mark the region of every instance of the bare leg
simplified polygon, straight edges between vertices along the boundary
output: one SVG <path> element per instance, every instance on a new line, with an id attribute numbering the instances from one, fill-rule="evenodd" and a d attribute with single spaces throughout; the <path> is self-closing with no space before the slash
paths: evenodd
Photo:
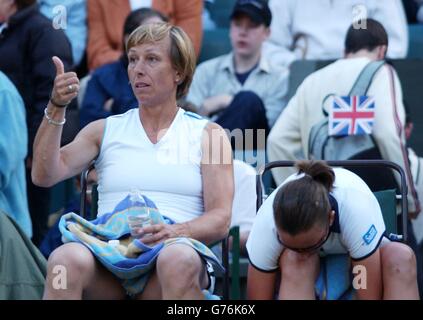
<path id="1" fill-rule="evenodd" d="M 144 292 L 136 298 L 143 299 L 201 299 L 205 299 L 201 289 L 206 288 L 208 281 L 205 265 L 203 261 L 195 250 L 186 245 L 176 244 L 167 247 L 161 251 L 157 260 L 156 269 L 154 273 L 151 277 Z"/>
<path id="2" fill-rule="evenodd" d="M 279 300 L 315 300 L 315 282 L 318 276 L 320 267 L 319 257 L 317 253 L 309 255 L 299 254 L 291 250 L 285 249 L 280 257 L 279 264 L 281 272 L 281 282 L 279 294 Z"/>
<path id="3" fill-rule="evenodd" d="M 137 295 L 136 298 L 138 300 L 161 300 L 162 298 L 162 294 L 159 280 L 157 274 L 156 270 L 154 270 L 150 276 L 146 286 L 144 290 L 141 294 Z"/>
<path id="4" fill-rule="evenodd" d="M 97 261 L 89 249 L 78 243 L 67 243 L 56 249 L 51 255 L 48 261 L 48 267 L 43 299 L 125 299 L 125 291 L 117 279 Z"/>
<path id="5" fill-rule="evenodd" d="M 404 244 L 396 242 L 392 242 L 386 244 L 381 247 L 381 258 L 383 277 L 383 296 L 384 300 L 416 299 L 419 299 L 419 294 L 418 290 L 416 264 L 416 259 L 414 253 L 411 248 Z"/>

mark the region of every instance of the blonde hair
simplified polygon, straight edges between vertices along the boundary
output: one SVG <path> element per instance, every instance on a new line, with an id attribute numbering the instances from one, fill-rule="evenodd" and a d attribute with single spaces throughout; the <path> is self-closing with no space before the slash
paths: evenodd
<path id="1" fill-rule="evenodd" d="M 162 23 L 155 23 L 143 25 L 140 26 L 131 33 L 126 44 L 126 54 L 133 47 L 148 43 L 158 42 L 169 37 L 171 41 L 170 50 L 170 59 L 175 70 L 179 72 L 182 79 L 177 88 L 176 98 L 179 99 L 186 95 L 192 80 L 196 65 L 196 55 L 191 40 L 181 28 L 164 22 Z"/>

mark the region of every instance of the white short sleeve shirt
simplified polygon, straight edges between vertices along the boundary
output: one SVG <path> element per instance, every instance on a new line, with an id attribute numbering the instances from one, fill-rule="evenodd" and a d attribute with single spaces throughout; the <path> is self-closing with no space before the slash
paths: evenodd
<path id="1" fill-rule="evenodd" d="M 320 255 L 348 253 L 354 261 L 364 259 L 374 253 L 381 243 L 385 230 L 385 226 L 381 210 L 378 201 L 362 179 L 350 171 L 335 167 L 335 180 L 334 187 L 330 195 L 332 208 L 335 212 L 335 219 L 330 229 L 330 236 L 321 249 Z M 261 207 L 254 222 L 247 244 L 247 249 L 250 261 L 256 269 L 266 272 L 270 272 L 278 269 L 278 261 L 284 246 L 278 241 L 276 228 L 273 216 L 273 204 L 276 193 L 285 183 L 302 177 L 303 175 L 293 174 L 267 198 Z"/>

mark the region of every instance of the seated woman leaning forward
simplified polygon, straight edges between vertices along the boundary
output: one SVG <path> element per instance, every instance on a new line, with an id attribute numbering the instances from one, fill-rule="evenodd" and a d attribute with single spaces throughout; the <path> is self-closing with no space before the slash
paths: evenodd
<path id="1" fill-rule="evenodd" d="M 57 73 L 51 97 L 34 144 L 32 178 L 35 184 L 48 187 L 79 173 L 94 160 L 98 176 L 99 206 L 99 216 L 110 212 L 134 188 L 154 202 L 161 214 L 172 220 L 174 224 L 159 223 L 139 228 L 140 234 L 151 234 L 142 238 L 143 243 L 151 246 L 175 238 L 189 238 L 208 244 L 224 238 L 228 234 L 233 193 L 233 174 L 231 148 L 225 132 L 218 125 L 209 122 L 194 114 L 186 112 L 177 106 L 177 99 L 185 95 L 191 82 L 195 66 L 195 53 L 188 36 L 179 28 L 163 23 L 142 25 L 132 33 L 127 41 L 128 71 L 131 86 L 138 101 L 139 107 L 122 114 L 95 121 L 86 126 L 70 144 L 60 148 L 60 137 L 65 117 L 66 105 L 78 95 L 79 81 L 75 73 L 65 71 L 59 58 L 53 58 Z M 123 299 L 128 292 L 120 279 L 106 269 L 86 246 L 78 242 L 69 242 L 55 250 L 49 257 L 44 299 Z M 130 292 L 135 299 L 200 299 L 205 297 L 203 290 L 208 288 L 212 282 L 208 266 L 200 254 L 189 245 L 176 243 L 163 248 L 159 253 L 155 265 L 143 287 L 139 287 L 136 293 Z M 66 288 L 54 286 L 58 265 L 66 270 Z"/>
<path id="2" fill-rule="evenodd" d="M 327 259 L 335 254 L 348 254 L 351 262 L 346 269 L 348 274 L 347 285 L 354 287 L 353 297 L 360 299 L 418 299 L 415 256 L 412 250 L 404 244 L 391 241 L 384 236 L 385 227 L 380 207 L 377 200 L 366 184 L 356 174 L 341 168 L 332 168 L 320 161 L 302 161 L 297 163 L 298 173 L 291 176 L 268 197 L 260 209 L 247 242 L 247 246 L 250 262 L 248 273 L 248 298 L 253 299 L 272 299 L 276 296 L 280 299 L 308 299 L 325 298 L 316 294 L 317 282 L 320 276 L 320 257 L 327 255 Z M 361 271 L 365 272 L 364 283 L 358 282 L 358 286 L 351 284 L 349 268 L 353 270 L 359 265 Z M 331 275 L 325 275 L 328 280 Z"/>

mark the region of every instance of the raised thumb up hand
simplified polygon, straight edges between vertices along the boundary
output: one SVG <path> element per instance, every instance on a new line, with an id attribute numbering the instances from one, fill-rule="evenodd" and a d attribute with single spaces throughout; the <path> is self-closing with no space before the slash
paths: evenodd
<path id="1" fill-rule="evenodd" d="M 79 80 L 75 72 L 65 72 L 63 63 L 60 58 L 54 56 L 52 59 L 56 69 L 56 75 L 50 101 L 54 106 L 59 107 L 66 107 L 78 94 L 80 86 L 79 85 Z"/>

